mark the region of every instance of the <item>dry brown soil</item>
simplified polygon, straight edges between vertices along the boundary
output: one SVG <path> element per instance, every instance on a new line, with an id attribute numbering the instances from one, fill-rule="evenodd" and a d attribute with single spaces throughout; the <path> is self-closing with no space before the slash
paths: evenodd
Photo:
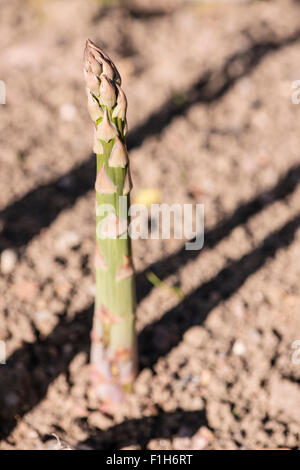
<path id="1" fill-rule="evenodd" d="M 0 250 L 6 254 L 1 259 L 0 300 L 0 339 L 7 343 L 7 364 L 0 366 L 0 449 L 39 449 L 56 447 L 50 437 L 53 432 L 73 448 L 90 449 L 140 448 L 155 449 L 216 449 L 297 448 L 300 444 L 300 365 L 292 362 L 292 343 L 300 338 L 300 106 L 291 103 L 292 82 L 300 78 L 300 2 L 292 0 L 235 2 L 141 1 L 123 2 L 104 7 L 97 0 L 0 0 L 0 77 L 7 85 L 7 105 L 0 105 Z M 84 41 L 88 37 L 102 45 L 119 67 L 129 102 L 129 139 L 135 194 L 143 188 L 160 188 L 162 203 L 205 203 L 205 249 L 187 252 L 181 239 L 134 241 L 134 256 L 137 273 L 140 370 L 133 395 L 115 417 L 104 416 L 87 397 L 89 337 L 94 289 L 92 258 L 94 239 L 94 158 L 91 154 L 91 127 L 86 107 L 81 65 Z M 179 298 L 170 290 L 153 287 L 145 277 L 150 270 L 168 285 L 179 285 L 185 297 Z M 18 262 L 7 257 L 12 249 Z"/>

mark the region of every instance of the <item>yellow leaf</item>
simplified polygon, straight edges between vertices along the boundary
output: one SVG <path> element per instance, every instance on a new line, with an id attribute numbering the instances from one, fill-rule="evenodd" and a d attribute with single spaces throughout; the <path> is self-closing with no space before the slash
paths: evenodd
<path id="1" fill-rule="evenodd" d="M 153 204 L 157 204 L 160 202 L 161 198 L 161 193 L 159 189 L 157 188 L 145 188 L 138 191 L 135 196 L 134 201 L 137 204 L 141 204 L 147 207 L 149 207 Z"/>

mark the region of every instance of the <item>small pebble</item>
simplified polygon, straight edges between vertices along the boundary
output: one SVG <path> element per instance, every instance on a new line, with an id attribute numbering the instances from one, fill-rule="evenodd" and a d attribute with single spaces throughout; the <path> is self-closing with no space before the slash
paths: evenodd
<path id="1" fill-rule="evenodd" d="M 200 384 L 203 386 L 207 386 L 209 383 L 211 379 L 211 372 L 208 370 L 203 370 L 200 377 Z"/>
<path id="2" fill-rule="evenodd" d="M 10 274 L 14 269 L 16 265 L 17 261 L 17 257 L 16 253 L 12 250 L 11 249 L 7 249 L 2 252 L 1 259 L 1 272 L 4 274 Z"/>
<path id="3" fill-rule="evenodd" d="M 246 348 L 243 342 L 239 340 L 237 340 L 234 344 L 232 350 L 235 355 L 239 356 L 243 356 L 246 352 Z"/>

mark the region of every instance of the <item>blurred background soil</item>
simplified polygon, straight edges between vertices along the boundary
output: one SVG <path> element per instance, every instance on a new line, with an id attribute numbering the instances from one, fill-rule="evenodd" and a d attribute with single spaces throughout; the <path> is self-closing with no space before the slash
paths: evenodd
<path id="1" fill-rule="evenodd" d="M 0 105 L 0 272 L 0 339 L 6 341 L 7 363 L 0 366 L 0 449 L 41 449 L 54 447 L 52 432 L 76 449 L 215 449 L 298 448 L 300 431 L 300 365 L 292 362 L 292 343 L 300 338 L 300 184 L 300 107 L 291 103 L 292 82 L 300 78 L 300 1 L 234 1 L 135 0 L 127 1 L 65 0 L 0 0 L 0 77 L 7 85 L 7 105 Z M 134 185 L 133 200 L 137 200 L 146 188 L 160 190 L 160 203 L 205 203 L 205 242 L 202 251 L 186 251 L 182 240 L 135 240 L 134 256 L 137 273 L 140 370 L 133 395 L 114 418 L 101 414 L 87 396 L 89 339 L 93 301 L 94 192 L 95 164 L 91 153 L 92 135 L 82 75 L 82 52 L 87 36 L 103 47 L 119 67 L 129 102 L 129 144 Z M 146 279 L 150 271 L 172 289 L 155 287 Z"/>

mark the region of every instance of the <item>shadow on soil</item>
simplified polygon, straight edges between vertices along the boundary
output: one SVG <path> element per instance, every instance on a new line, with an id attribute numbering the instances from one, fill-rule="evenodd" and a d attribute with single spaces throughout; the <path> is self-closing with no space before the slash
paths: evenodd
<path id="1" fill-rule="evenodd" d="M 78 449 L 88 448 L 98 450 L 112 450 L 131 445 L 139 445 L 142 449 L 146 448 L 147 443 L 153 439 L 163 438 L 168 439 L 175 436 L 186 437 L 192 437 L 200 426 L 207 426 L 206 414 L 204 410 L 196 411 L 185 411 L 180 410 L 168 413 L 162 412 L 155 416 L 145 417 L 141 419 L 127 420 L 104 431 L 88 428 L 89 438 L 77 446 Z"/>
<path id="2" fill-rule="evenodd" d="M 85 310 L 78 313 L 72 321 L 62 320 L 47 338 L 33 343 L 26 343 L 9 358 L 0 382 L 0 415 L 1 419 L 0 438 L 8 436 L 17 423 L 17 419 L 32 409 L 45 397 L 48 387 L 60 373 L 67 372 L 70 362 L 79 352 L 84 351 L 88 354 L 92 312 L 92 305 Z M 140 334 L 138 339 L 140 362 L 140 368 L 153 367 L 159 358 L 165 355 L 180 342 L 187 329 L 195 325 L 200 325 L 204 322 L 208 315 L 218 304 L 232 295 L 243 285 L 247 278 L 260 269 L 270 258 L 274 257 L 277 251 L 291 244 L 300 225 L 300 214 L 278 230 L 266 237 L 260 245 L 249 253 L 220 271 L 214 278 L 197 288 L 178 305 L 163 315 L 161 319 L 145 327 Z M 72 345 L 71 349 L 66 353 L 65 344 Z"/>
<path id="3" fill-rule="evenodd" d="M 38 338 L 35 343 L 26 343 L 9 358 L 0 378 L 0 439 L 9 436 L 20 417 L 35 407 L 45 396 L 49 386 L 58 375 L 67 371 L 71 360 L 82 350 L 88 354 L 92 312 L 92 306 L 76 314 L 72 322 L 63 318 L 46 340 Z M 217 276 L 196 289 L 178 305 L 163 315 L 161 319 L 145 327 L 139 337 L 139 350 L 142 367 L 153 367 L 157 360 L 166 354 L 181 341 L 183 335 L 191 326 L 202 324 L 212 309 L 236 292 L 250 276 L 260 269 L 278 250 L 291 244 L 300 225 L 300 214 L 278 230 L 267 236 L 257 248 L 220 271 Z M 45 227 L 49 226 L 61 211 L 73 205 L 77 199 L 91 189 L 95 171 L 93 157 L 56 180 L 36 188 L 1 211 L 0 216 L 4 226 L 1 234 L 0 249 L 10 246 L 18 248 L 24 246 Z M 170 99 L 129 135 L 129 148 L 138 147 L 148 137 L 158 133 L 171 122 L 175 116 L 184 113 L 193 105 L 200 102 L 209 104 L 223 96 L 237 80 L 249 73 L 269 52 L 275 51 L 300 39 L 298 32 L 280 42 L 270 41 L 252 45 L 248 50 L 232 55 L 220 71 L 205 74 L 186 94 L 184 102 L 179 105 Z M 126 421 L 105 431 L 92 435 L 84 444 L 97 448 L 113 448 L 134 444 L 145 446 L 150 439 L 175 435 L 185 423 L 187 435 L 192 435 L 206 419 L 204 411 L 180 411 L 173 413 L 162 413 L 155 416 Z M 274 188 L 263 193 L 236 209 L 230 217 L 205 234 L 205 248 L 213 248 L 236 227 L 244 223 L 252 216 L 274 201 L 283 199 L 294 191 L 300 179 L 300 166 L 294 166 L 279 182 Z M 161 278 L 165 278 L 199 254 L 182 249 L 159 261 L 137 276 L 138 295 L 139 301 L 148 294 L 152 287 L 145 279 L 146 272 L 151 269 Z M 65 348 L 66 343 L 72 347 Z"/>
<path id="4" fill-rule="evenodd" d="M 44 228 L 49 226 L 63 210 L 73 206 L 78 198 L 84 195 L 93 188 L 95 176 L 95 159 L 91 154 L 88 159 L 60 177 L 37 187 L 30 191 L 22 197 L 9 205 L 0 212 L 0 220 L 2 227 L 0 235 L 0 250 L 10 247 L 15 248 L 20 248 L 24 246 Z M 198 103 L 211 104 L 226 94 L 238 80 L 250 73 L 260 62 L 267 55 L 300 40 L 300 30 L 280 41 L 272 40 L 254 43 L 247 49 L 236 53 L 229 57 L 221 69 L 211 72 L 205 72 L 182 96 L 180 103 L 173 96 L 164 103 L 140 125 L 135 128 L 128 136 L 128 150 L 141 146 L 144 140 L 154 135 L 161 133 L 163 129 L 169 125 L 176 116 L 186 113 L 190 107 Z"/>

